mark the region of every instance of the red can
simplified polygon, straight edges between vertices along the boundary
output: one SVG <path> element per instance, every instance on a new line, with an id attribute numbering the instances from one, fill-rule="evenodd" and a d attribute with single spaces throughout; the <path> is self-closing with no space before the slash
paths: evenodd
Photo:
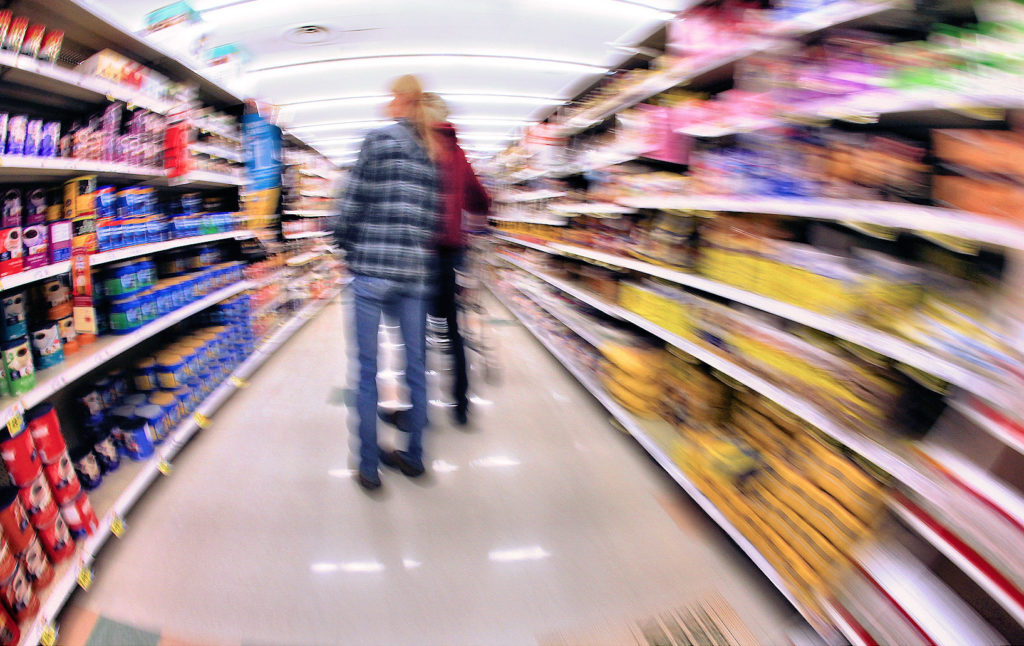
<path id="1" fill-rule="evenodd" d="M 34 536 L 28 548 L 18 555 L 19 561 L 24 568 L 29 579 L 38 591 L 46 587 L 54 579 L 54 570 L 45 554 L 41 543 L 37 536 Z"/>
<path id="2" fill-rule="evenodd" d="M 23 430 L 14 436 L 0 443 L 0 453 L 14 484 L 20 487 L 24 486 L 37 477 L 42 465 L 39 455 L 33 443 L 31 434 Z"/>
<path id="3" fill-rule="evenodd" d="M 61 515 L 67 524 L 72 535 L 75 539 L 79 540 L 93 534 L 98 527 L 98 519 L 86 493 L 82 492 L 72 501 L 60 507 Z"/>
<path id="4" fill-rule="evenodd" d="M 55 462 L 44 465 L 43 469 L 46 479 L 50 486 L 53 497 L 58 505 L 66 504 L 75 498 L 82 490 L 80 482 L 75 471 L 74 466 L 66 450 Z"/>
<path id="5" fill-rule="evenodd" d="M 39 601 L 34 592 L 32 584 L 28 580 L 25 570 L 19 565 L 14 574 L 7 581 L 0 583 L 0 596 L 16 620 L 20 622 L 36 614 L 39 607 Z"/>
<path id="6" fill-rule="evenodd" d="M 0 538 L 0 580 L 6 580 L 12 576 L 17 566 L 18 561 L 16 556 L 11 550 L 6 540 Z"/>
<path id="7" fill-rule="evenodd" d="M 66 452 L 66 444 L 62 434 L 59 421 L 53 404 L 45 402 L 25 411 L 24 420 L 40 458 L 45 465 L 57 460 L 62 453 Z"/>
<path id="8" fill-rule="evenodd" d="M 7 541 L 14 552 L 19 553 L 26 549 L 35 537 L 35 533 L 24 508 L 19 499 L 19 490 L 13 487 L 0 488 L 0 526 Z"/>
<path id="9" fill-rule="evenodd" d="M 20 640 L 20 630 L 17 624 L 4 609 L 0 609 L 0 646 L 16 646 Z"/>
<path id="10" fill-rule="evenodd" d="M 54 564 L 59 563 L 73 554 L 75 549 L 75 544 L 67 525 L 59 514 L 46 526 L 38 528 L 39 538 L 45 552 Z"/>
<path id="11" fill-rule="evenodd" d="M 40 473 L 38 477 L 26 486 L 19 490 L 19 497 L 26 511 L 33 526 L 37 528 L 49 524 L 58 513 L 58 508 L 54 500 L 49 486 L 44 475 Z"/>

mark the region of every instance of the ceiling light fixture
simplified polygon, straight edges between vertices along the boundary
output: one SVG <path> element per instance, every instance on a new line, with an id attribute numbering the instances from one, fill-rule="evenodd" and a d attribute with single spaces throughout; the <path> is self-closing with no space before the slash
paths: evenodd
<path id="1" fill-rule="evenodd" d="M 257 74 L 301 67 L 326 66 L 342 66 L 355 62 L 369 62 L 374 64 L 428 61 L 443 64 L 474 62 L 480 62 L 500 64 L 510 64 L 515 67 L 537 67 L 547 70 L 552 70 L 560 68 L 572 73 L 583 73 L 602 74 L 607 71 L 607 67 L 583 62 L 502 54 L 436 53 L 405 53 L 401 54 L 383 54 L 323 59 L 271 66 L 249 70 L 248 74 Z"/>
<path id="2" fill-rule="evenodd" d="M 449 92 L 439 91 L 435 93 L 452 102 L 490 103 L 503 105 L 510 104 L 542 105 L 566 102 L 565 98 L 545 96 L 509 94 L 496 94 L 465 92 Z M 392 99 L 390 94 L 368 95 L 333 97 L 327 97 L 275 104 L 280 107 L 288 107 L 304 105 L 342 103 L 348 105 L 375 105 Z"/>

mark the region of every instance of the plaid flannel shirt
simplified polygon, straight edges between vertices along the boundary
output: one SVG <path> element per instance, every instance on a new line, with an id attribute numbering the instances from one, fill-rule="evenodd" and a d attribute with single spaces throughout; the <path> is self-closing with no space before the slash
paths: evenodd
<path id="1" fill-rule="evenodd" d="M 349 174 L 335 227 L 337 243 L 345 251 L 347 264 L 353 273 L 405 282 L 424 284 L 432 278 L 433 240 L 438 227 L 440 190 L 436 168 L 408 121 L 402 120 L 398 123 L 370 131 L 364 140 L 358 160 Z"/>

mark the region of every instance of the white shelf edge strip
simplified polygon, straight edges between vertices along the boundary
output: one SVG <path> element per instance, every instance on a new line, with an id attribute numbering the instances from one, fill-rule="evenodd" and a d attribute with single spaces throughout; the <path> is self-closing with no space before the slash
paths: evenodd
<path id="1" fill-rule="evenodd" d="M 570 255 L 640 272 L 723 297 L 849 341 L 936 376 L 985 399 L 1005 409 L 1012 409 L 1014 398 L 1012 394 L 981 376 L 932 354 L 890 334 L 840 318 L 822 314 L 696 275 L 614 255 L 565 244 L 555 243 L 546 246 L 530 244 L 530 248 L 556 255 Z M 519 244 L 525 242 L 508 236 L 498 235 L 500 239 Z"/>
<path id="2" fill-rule="evenodd" d="M 222 289 L 149 323 L 132 333 L 118 337 L 101 350 L 88 354 L 89 346 L 80 351 L 87 354 L 82 360 L 66 367 L 62 371 L 60 365 L 36 374 L 43 378 L 34 388 L 14 402 L 7 405 L 0 414 L 0 422 L 6 423 L 12 415 L 35 406 L 73 382 L 115 357 L 127 351 L 140 343 L 179 322 L 227 298 L 253 287 L 253 282 L 243 280 Z"/>
<path id="3" fill-rule="evenodd" d="M 939 551 L 996 601 L 1019 623 L 1024 625 L 1024 608 L 1005 592 L 988 576 L 957 549 L 910 510 L 896 500 L 891 500 L 887 506 L 902 520 Z"/>
<path id="4" fill-rule="evenodd" d="M 556 204 L 548 206 L 548 210 L 560 214 L 629 214 L 637 212 L 635 208 L 612 203 L 572 203 L 570 204 Z"/>
<path id="5" fill-rule="evenodd" d="M 282 214 L 301 217 L 324 217 L 332 215 L 334 214 L 330 211 L 314 210 L 285 210 Z"/>
<path id="6" fill-rule="evenodd" d="M 800 217 L 849 223 L 863 223 L 904 230 L 937 233 L 998 246 L 1024 249 L 1024 228 L 978 214 L 949 208 L 884 202 L 869 200 L 851 200 L 835 198 L 798 198 L 714 196 L 707 195 L 685 196 L 623 198 L 618 203 L 636 208 L 755 213 Z"/>
<path id="7" fill-rule="evenodd" d="M 683 489 L 701 508 L 741 549 L 790 603 L 827 642 L 834 642 L 831 631 L 823 620 L 810 610 L 803 607 L 790 592 L 778 572 L 756 548 L 699 489 L 665 453 L 661 447 L 643 432 L 631 415 L 608 395 L 591 377 L 572 362 L 541 332 L 500 295 L 500 289 L 490 289 L 500 302 L 517 317 L 524 326 L 612 415 Z"/>
<path id="8" fill-rule="evenodd" d="M 294 234 L 284 234 L 284 238 L 289 240 L 293 240 L 310 238 L 323 237 L 329 235 L 329 232 L 325 231 L 319 231 L 315 232 L 305 232 Z"/>
<path id="9" fill-rule="evenodd" d="M 933 485 L 905 459 L 869 438 L 843 428 L 823 412 L 804 400 L 783 390 L 751 372 L 727 360 L 656 325 L 644 318 L 616 305 L 610 304 L 585 292 L 578 290 L 510 258 L 505 258 L 511 263 L 547 282 L 599 310 L 628 322 L 652 334 L 752 389 L 786 409 L 859 454 L 913 489 L 922 492 L 930 490 Z"/>
<path id="10" fill-rule="evenodd" d="M 225 379 L 200 405 L 197 410 L 175 429 L 152 457 L 144 463 L 140 472 L 99 520 L 97 532 L 81 542 L 81 546 L 71 558 L 80 560 L 49 586 L 46 599 L 30 628 L 23 637 L 22 643 L 29 645 L 38 644 L 48 623 L 53 621 L 77 585 L 77 579 L 82 568 L 90 566 L 101 548 L 111 535 L 110 528 L 114 514 L 122 518 L 158 476 L 160 461 L 172 459 L 200 428 L 195 418 L 196 413 L 209 417 L 238 389 L 232 378 L 247 379 L 286 341 L 317 313 L 333 300 L 335 295 L 316 301 L 303 309 L 262 344 Z"/>

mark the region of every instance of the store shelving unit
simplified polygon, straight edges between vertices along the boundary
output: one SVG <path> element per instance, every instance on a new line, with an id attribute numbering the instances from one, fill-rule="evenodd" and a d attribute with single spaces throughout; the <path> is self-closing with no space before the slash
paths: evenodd
<path id="1" fill-rule="evenodd" d="M 618 203 L 638 209 L 683 210 L 767 214 L 851 223 L 862 223 L 909 231 L 930 232 L 979 242 L 1000 247 L 1024 250 L 1024 227 L 969 212 L 945 208 L 865 200 L 855 200 L 824 198 L 796 198 L 757 196 L 675 195 L 625 198 Z"/>
<path id="2" fill-rule="evenodd" d="M 253 286 L 250 281 L 242 281 L 221 289 L 186 306 L 180 308 L 126 335 L 107 335 L 88 345 L 64 362 L 47 370 L 37 372 L 37 386 L 21 397 L 7 397 L 0 399 L 0 425 L 6 424 L 9 419 L 42 402 L 69 384 L 93 371 L 115 357 L 128 351 L 147 339 L 183 320 Z"/>
<path id="3" fill-rule="evenodd" d="M 241 240 L 256 237 L 253 231 L 236 231 L 182 238 L 156 243 L 138 245 L 97 253 L 90 256 L 90 266 L 97 266 L 183 247 L 217 242 L 230 239 Z M 0 278 L 0 290 L 7 290 L 70 272 L 70 261 L 64 261 Z"/>
<path id="4" fill-rule="evenodd" d="M 194 413 L 175 428 L 153 456 L 142 462 L 129 463 L 126 459 L 118 471 L 106 477 L 100 487 L 89 494 L 99 521 L 99 527 L 93 535 L 80 542 L 75 554 L 56 567 L 54 582 L 43 592 L 39 614 L 22 637 L 24 644 L 38 644 L 44 632 L 50 626 L 76 587 L 81 570 L 91 567 L 97 554 L 113 533 L 111 529 L 116 519 L 122 519 L 158 476 L 167 470 L 167 465 L 196 433 L 207 426 L 215 413 L 268 359 L 279 348 L 337 296 L 336 292 L 325 299 L 312 302 L 301 310 L 272 335 L 199 405 Z"/>
<path id="5" fill-rule="evenodd" d="M 490 291 L 523 325 L 570 373 L 655 460 L 680 486 L 709 517 L 724 531 L 827 643 L 837 643 L 835 631 L 816 612 L 802 604 L 792 593 L 778 572 L 757 549 L 700 490 L 647 431 L 639 420 L 616 402 L 592 375 L 582 368 L 560 349 L 557 342 L 532 323 L 496 288 L 492 286 Z M 576 326 L 566 326 L 584 339 L 595 338 L 593 334 Z"/>
<path id="6" fill-rule="evenodd" d="M 165 178 L 165 169 L 102 161 L 56 157 L 42 157 L 11 155 L 0 155 L 0 182 L 41 182 L 68 179 L 84 174 L 94 174 L 107 180 L 136 181 L 155 181 Z"/>
<path id="7" fill-rule="evenodd" d="M 526 191 L 515 193 L 507 193 L 501 194 L 495 197 L 494 201 L 500 203 L 522 203 L 534 201 L 540 201 L 562 197 L 567 194 L 563 192 L 544 189 L 532 191 Z"/>
<path id="8" fill-rule="evenodd" d="M 838 316 L 831 316 L 780 301 L 693 274 L 638 260 L 559 243 L 540 245 L 499 234 L 499 239 L 548 253 L 576 258 L 631 270 L 673 282 L 740 303 L 843 339 L 931 374 L 1008 410 L 1013 410 L 1015 396 L 1008 388 L 888 333 Z"/>
<path id="9" fill-rule="evenodd" d="M 283 215 L 308 218 L 321 217 L 325 217 L 333 215 L 333 213 L 329 211 L 319 210 L 283 210 Z"/>
<path id="10" fill-rule="evenodd" d="M 560 136 L 568 136 L 580 133 L 618 112 L 675 87 L 726 68 L 743 59 L 766 50 L 775 45 L 775 41 L 769 38 L 758 38 L 734 49 L 689 58 L 680 66 L 652 75 L 636 86 L 607 98 L 569 118 L 557 131 Z M 766 27 L 762 35 L 792 37 L 809 35 L 828 28 L 880 15 L 899 7 L 898 2 L 859 2 L 852 0 L 846 2 L 838 2 L 824 8 L 810 11 L 796 17 Z"/>
<path id="11" fill-rule="evenodd" d="M 573 203 L 559 203 L 550 205 L 549 210 L 553 213 L 564 215 L 577 215 L 614 216 L 635 213 L 636 209 L 632 207 L 612 203 L 590 202 L 575 202 Z"/>
<path id="12" fill-rule="evenodd" d="M 206 155 L 211 157 L 224 159 L 230 161 L 240 163 L 244 163 L 244 157 L 241 152 L 228 150 L 221 147 L 203 143 L 192 143 L 189 148 L 194 152 Z"/>

